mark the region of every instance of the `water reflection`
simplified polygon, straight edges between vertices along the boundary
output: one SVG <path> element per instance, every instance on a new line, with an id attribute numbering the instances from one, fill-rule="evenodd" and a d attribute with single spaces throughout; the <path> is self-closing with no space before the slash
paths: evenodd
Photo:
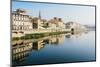
<path id="1" fill-rule="evenodd" d="M 55 35 L 42 38 L 38 39 L 34 41 L 35 40 L 25 40 L 13 41 L 13 47 L 12 45 L 13 53 L 13 61 L 16 62 L 14 61 L 19 62 L 23 63 L 21 62 L 23 61 L 24 63 L 25 57 L 27 57 L 32 50 L 36 50 L 37 51 L 45 47 L 46 44 L 55 45 L 59 45 L 64 42 L 64 40 L 65 34 L 61 34 L 59 35 Z M 69 34 L 68 36 L 70 36 Z"/>
<path id="2" fill-rule="evenodd" d="M 39 50 L 43 48 L 44 48 L 45 42 L 44 44 L 43 40 L 41 40 L 39 41 L 33 42 L 32 45 L 32 49 L 35 50 Z"/>
<path id="3" fill-rule="evenodd" d="M 35 40 L 23 40 L 13 41 L 12 46 L 13 50 L 13 54 L 18 54 L 16 53 L 24 52 L 30 50 L 41 50 L 39 49 L 44 48 L 45 44 L 49 44 L 53 45 L 63 43 L 64 42 L 64 38 L 65 34 L 61 34 L 59 35 L 55 35 L 42 38 L 38 39 L 34 41 Z M 69 34 L 68 36 L 70 36 Z"/>
<path id="4" fill-rule="evenodd" d="M 71 33 L 63 34 L 50 36 L 37 39 L 33 40 L 23 40 L 13 41 L 12 44 L 12 49 L 13 51 L 12 52 L 13 56 L 12 54 L 13 60 L 12 58 L 13 62 L 13 65 L 18 65 L 27 64 L 27 62 L 28 58 L 27 58 L 31 53 L 33 51 L 39 51 L 47 47 L 44 46 L 49 45 L 63 45 L 64 42 L 67 37 L 67 39 L 72 38 L 76 38 L 80 37 L 83 33 L 77 33 L 73 32 Z M 87 32 L 83 34 L 88 34 L 88 32 Z"/>

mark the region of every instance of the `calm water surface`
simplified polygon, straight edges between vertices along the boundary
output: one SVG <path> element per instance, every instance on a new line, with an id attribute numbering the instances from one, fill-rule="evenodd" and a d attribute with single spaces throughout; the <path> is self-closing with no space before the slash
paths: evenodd
<path id="1" fill-rule="evenodd" d="M 12 47 L 13 51 L 12 55 L 13 53 L 13 60 L 12 58 L 13 63 L 11 64 L 16 65 L 31 65 L 44 64 L 59 63 L 71 62 L 86 61 L 95 61 L 95 31 L 89 31 L 91 32 L 79 33 L 74 33 L 70 34 L 72 33 L 65 34 L 55 35 L 42 38 L 33 40 L 25 40 L 13 41 L 13 45 Z"/>

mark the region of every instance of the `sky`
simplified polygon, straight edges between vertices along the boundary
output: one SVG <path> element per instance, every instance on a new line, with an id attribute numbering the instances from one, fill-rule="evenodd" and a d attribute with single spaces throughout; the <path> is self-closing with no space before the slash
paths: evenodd
<path id="1" fill-rule="evenodd" d="M 27 14 L 34 17 L 38 17 L 39 13 L 40 10 L 41 14 L 41 17 L 44 19 L 50 20 L 51 19 L 54 17 L 63 18 L 61 19 L 65 22 L 63 23 L 66 23 L 70 21 L 76 22 L 81 24 L 88 25 L 95 25 L 95 7 L 93 6 L 85 6 L 75 5 L 71 5 L 65 4 L 67 5 L 63 4 L 55 4 L 51 3 L 53 4 L 49 3 L 50 4 L 46 3 L 42 3 L 30 2 L 24 2 L 12 1 L 12 11 L 14 11 L 19 8 L 27 10 Z"/>

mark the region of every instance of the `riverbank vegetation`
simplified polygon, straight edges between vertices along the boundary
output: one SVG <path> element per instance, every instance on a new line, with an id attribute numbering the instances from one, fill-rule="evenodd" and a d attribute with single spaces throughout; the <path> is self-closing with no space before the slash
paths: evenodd
<path id="1" fill-rule="evenodd" d="M 48 32 L 46 33 L 39 33 L 29 34 L 25 34 L 25 36 L 19 37 L 13 37 L 12 40 L 16 40 L 25 39 L 37 39 L 43 37 L 54 35 L 64 34 L 65 33 L 69 33 L 67 32 Z"/>

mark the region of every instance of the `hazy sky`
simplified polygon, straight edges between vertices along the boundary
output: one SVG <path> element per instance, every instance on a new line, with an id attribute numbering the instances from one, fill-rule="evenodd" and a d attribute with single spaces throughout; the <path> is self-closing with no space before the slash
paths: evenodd
<path id="1" fill-rule="evenodd" d="M 65 23 L 69 21 L 72 21 L 77 22 L 82 24 L 86 24 L 93 25 L 95 24 L 95 7 L 91 6 L 85 6 L 73 5 L 69 5 L 55 4 L 51 4 L 41 3 L 27 2 L 12 2 L 12 11 L 14 11 L 19 8 L 26 9 L 28 12 L 28 14 L 34 17 L 38 17 L 39 13 L 39 11 L 41 11 L 41 15 L 43 19 L 47 19 L 48 20 L 54 18 L 52 17 L 57 17 L 62 18 L 62 19 Z"/>

